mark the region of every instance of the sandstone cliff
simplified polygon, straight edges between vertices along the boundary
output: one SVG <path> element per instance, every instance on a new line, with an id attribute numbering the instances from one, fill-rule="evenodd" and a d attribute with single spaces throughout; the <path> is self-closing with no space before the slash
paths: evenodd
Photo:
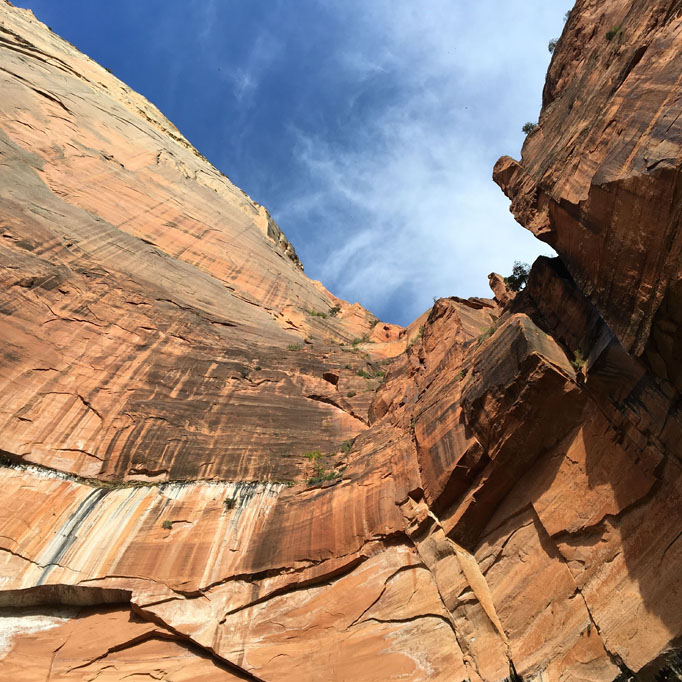
<path id="1" fill-rule="evenodd" d="M 561 258 L 537 260 L 525 291 L 513 298 L 499 277 L 491 277 L 496 299 L 442 299 L 407 329 L 381 323 L 358 305 L 341 301 L 304 275 L 295 252 L 268 213 L 211 166 L 152 105 L 36 21 L 34 16 L 0 1 L 0 281 L 0 455 L 0 675 L 7 680 L 79 680 L 442 681 L 545 680 L 682 679 L 676 651 L 682 640 L 682 392 L 680 216 L 682 3 L 675 1 L 578 0 L 552 59 L 539 128 L 528 137 L 521 161 L 501 158 L 494 172 L 520 222 L 554 247 Z"/>

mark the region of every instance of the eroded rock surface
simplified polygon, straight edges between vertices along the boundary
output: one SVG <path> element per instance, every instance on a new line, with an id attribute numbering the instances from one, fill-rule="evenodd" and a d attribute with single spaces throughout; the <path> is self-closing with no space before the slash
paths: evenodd
<path id="1" fill-rule="evenodd" d="M 554 245 L 561 258 L 537 260 L 525 290 L 513 298 L 499 276 L 490 276 L 495 299 L 442 299 L 406 329 L 380 322 L 360 306 L 342 301 L 305 276 L 293 249 L 270 216 L 202 158 L 155 108 L 32 18 L 0 1 L 0 174 L 0 281 L 0 382 L 0 676 L 13 680 L 97 680 L 420 681 L 575 680 L 676 679 L 674 652 L 682 639 L 682 416 L 680 412 L 678 225 L 675 221 L 679 99 L 671 88 L 682 66 L 673 56 L 682 32 L 679 3 L 577 2 L 550 67 L 540 128 L 527 139 L 522 161 L 500 160 L 496 172 L 521 222 Z M 637 165 L 629 153 L 645 138 L 666 156 L 651 166 Z"/>

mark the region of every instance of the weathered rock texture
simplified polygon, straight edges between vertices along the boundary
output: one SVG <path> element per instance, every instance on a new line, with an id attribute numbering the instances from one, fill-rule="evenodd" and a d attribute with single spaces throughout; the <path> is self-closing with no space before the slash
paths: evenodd
<path id="1" fill-rule="evenodd" d="M 513 676 L 549 681 L 639 679 L 677 679 L 675 652 L 682 639 L 682 425 L 680 385 L 679 159 L 681 2 L 578 1 L 550 67 L 540 128 L 528 138 L 521 162 L 502 159 L 495 170 L 520 221 L 554 246 L 562 258 L 537 260 L 525 291 L 513 298 L 498 276 L 491 279 L 496 299 L 441 299 L 407 329 L 381 323 L 359 306 L 341 301 L 304 275 L 293 249 L 270 216 L 203 159 L 156 109 L 34 19 L 33 15 L 0 1 L 0 203 L 0 382 L 0 677 L 10 680 L 256 680 L 270 682 L 494 681 Z M 636 160 L 646 145 L 649 162 Z"/>

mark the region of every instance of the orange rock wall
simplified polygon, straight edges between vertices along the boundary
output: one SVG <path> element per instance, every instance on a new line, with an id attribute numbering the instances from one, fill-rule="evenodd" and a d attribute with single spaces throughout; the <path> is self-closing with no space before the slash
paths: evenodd
<path id="1" fill-rule="evenodd" d="M 525 291 L 512 298 L 499 276 L 490 276 L 496 299 L 440 299 L 407 329 L 381 323 L 358 305 L 341 301 L 304 275 L 292 247 L 269 215 L 204 160 L 154 107 L 35 20 L 3 0 L 0 4 L 0 174 L 0 339 L 0 456 L 0 677 L 13 680 L 139 679 L 378 682 L 528 679 L 546 682 L 675 679 L 673 654 L 682 640 L 682 416 L 680 412 L 676 195 L 669 187 L 679 167 L 672 86 L 682 66 L 673 56 L 682 30 L 679 3 L 578 0 L 550 66 L 539 129 L 528 137 L 521 162 L 503 158 L 495 170 L 518 219 L 557 249 L 561 259 L 538 258 Z M 665 156 L 650 167 L 635 163 L 630 153 L 643 134 Z"/>

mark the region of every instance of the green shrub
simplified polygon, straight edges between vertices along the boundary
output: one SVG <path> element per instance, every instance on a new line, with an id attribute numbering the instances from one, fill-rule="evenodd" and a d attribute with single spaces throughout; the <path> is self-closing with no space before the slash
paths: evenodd
<path id="1" fill-rule="evenodd" d="M 549 41 L 548 46 L 548 50 L 551 54 L 552 53 L 554 52 L 558 41 L 555 39 L 553 39 Z"/>
<path id="2" fill-rule="evenodd" d="M 504 278 L 505 284 L 513 291 L 517 292 L 525 288 L 529 278 L 530 266 L 526 263 L 515 261 L 512 270 L 512 274 Z"/>
<path id="3" fill-rule="evenodd" d="M 345 441 L 340 447 L 340 451 L 344 454 L 345 454 L 349 453 L 352 449 L 354 443 L 354 439 L 352 439 Z"/>
<path id="4" fill-rule="evenodd" d="M 329 471 L 322 467 L 317 467 L 316 470 L 316 475 L 308 479 L 307 482 L 310 485 L 315 485 L 323 482 L 332 481 L 337 479 L 341 477 L 341 471 Z"/>
<path id="5" fill-rule="evenodd" d="M 486 328 L 478 338 L 479 342 L 481 342 L 489 338 L 493 335 L 494 331 L 494 327 L 488 327 L 490 328 Z"/>
<path id="6" fill-rule="evenodd" d="M 324 312 L 320 312 L 310 309 L 306 309 L 305 312 L 309 315 L 315 317 L 320 317 L 326 319 L 328 315 Z"/>
<path id="7" fill-rule="evenodd" d="M 172 521 L 171 521 L 167 519 L 162 522 L 162 528 L 168 530 L 172 529 Z"/>
<path id="8" fill-rule="evenodd" d="M 307 452 L 303 455 L 307 460 L 312 461 L 316 461 L 322 458 L 323 457 L 322 453 L 318 450 L 313 450 L 315 451 Z"/>
<path id="9" fill-rule="evenodd" d="M 350 398 L 354 397 L 356 394 L 356 392 L 354 391 L 350 391 L 347 393 L 347 397 Z"/>
<path id="10" fill-rule="evenodd" d="M 527 135 L 535 130 L 538 126 L 538 124 L 533 122 L 526 122 L 522 127 L 522 131 Z"/>
<path id="11" fill-rule="evenodd" d="M 366 379 L 371 379 L 374 377 L 364 369 L 358 369 L 356 373 L 357 375 Z"/>
<path id="12" fill-rule="evenodd" d="M 226 510 L 231 510 L 235 508 L 236 504 L 236 499 L 234 498 L 227 498 L 223 501 L 223 505 Z"/>
<path id="13" fill-rule="evenodd" d="M 339 313 L 341 311 L 341 307 L 339 305 L 335 305 L 330 309 L 328 314 L 332 317 L 336 317 Z"/>
<path id="14" fill-rule="evenodd" d="M 613 40 L 614 38 L 619 37 L 622 33 L 622 29 L 620 25 L 619 25 L 612 27 L 606 34 L 606 39 L 609 41 Z"/>
<path id="15" fill-rule="evenodd" d="M 577 349 L 574 353 L 574 358 L 571 363 L 576 371 L 580 371 L 584 367 L 586 363 L 586 359 L 583 354 L 581 350 Z"/>
<path id="16" fill-rule="evenodd" d="M 302 345 L 300 344 L 291 344 L 287 346 L 287 350 L 292 351 L 299 351 L 302 349 Z"/>

